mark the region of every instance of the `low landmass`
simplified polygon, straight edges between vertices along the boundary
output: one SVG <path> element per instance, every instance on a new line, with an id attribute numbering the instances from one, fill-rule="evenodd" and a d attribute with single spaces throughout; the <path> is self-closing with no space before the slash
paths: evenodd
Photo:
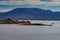
<path id="1" fill-rule="evenodd" d="M 54 12 L 50 10 L 46 10 L 39 8 L 17 8 L 10 11 L 6 12 L 0 12 L 0 19 L 11 18 L 17 19 L 20 20 L 60 20 L 60 12 Z"/>
<path id="2" fill-rule="evenodd" d="M 40 23 L 32 23 L 29 21 L 22 21 L 24 20 L 20 21 L 15 19 L 10 18 L 5 19 L 1 20 L 0 19 L 0 24 L 16 24 L 27 25 L 35 25 L 46 26 L 53 26 L 51 25 L 44 24 Z"/>

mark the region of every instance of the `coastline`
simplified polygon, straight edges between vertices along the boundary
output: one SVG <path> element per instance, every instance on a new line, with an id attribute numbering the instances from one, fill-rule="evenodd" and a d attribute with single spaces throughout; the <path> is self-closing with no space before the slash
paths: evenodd
<path id="1" fill-rule="evenodd" d="M 53 26 L 54 23 L 49 24 L 43 23 L 39 22 L 41 23 L 36 23 L 38 22 L 34 23 L 32 21 L 28 20 L 18 20 L 10 18 L 8 18 L 6 19 L 0 20 L 0 24 L 16 24 L 27 25 L 31 25 L 42 26 Z"/>

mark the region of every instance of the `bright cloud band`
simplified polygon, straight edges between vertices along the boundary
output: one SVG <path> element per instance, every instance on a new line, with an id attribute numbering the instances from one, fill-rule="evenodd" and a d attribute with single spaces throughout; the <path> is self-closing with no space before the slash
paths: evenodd
<path id="1" fill-rule="evenodd" d="M 0 5 L 17 5 L 26 4 L 30 4 L 43 5 L 60 5 L 60 0 L 50 0 L 52 1 L 48 0 L 0 0 Z"/>

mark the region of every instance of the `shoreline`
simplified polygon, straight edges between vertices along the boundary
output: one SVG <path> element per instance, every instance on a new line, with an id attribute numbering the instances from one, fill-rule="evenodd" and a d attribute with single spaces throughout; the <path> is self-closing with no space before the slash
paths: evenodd
<path id="1" fill-rule="evenodd" d="M 24 20 L 24 21 L 60 21 L 60 20 Z M 19 21 L 23 21 L 23 20 L 19 20 Z"/>
<path id="2" fill-rule="evenodd" d="M 17 24 L 28 25 L 32 25 L 43 26 L 53 26 L 52 23 L 50 24 L 38 23 L 32 23 L 31 21 L 27 20 L 18 20 L 10 18 L 5 19 L 1 20 L 0 19 L 0 24 Z"/>

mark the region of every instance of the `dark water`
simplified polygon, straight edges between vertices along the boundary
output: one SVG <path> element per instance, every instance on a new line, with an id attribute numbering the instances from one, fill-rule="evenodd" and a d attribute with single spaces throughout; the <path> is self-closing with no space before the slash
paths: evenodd
<path id="1" fill-rule="evenodd" d="M 59 22 L 55 22 L 57 23 L 53 25 L 55 26 L 29 26 L 16 24 L 1 24 L 0 27 L 0 40 L 60 40 L 60 25 L 59 27 L 60 20 Z"/>

